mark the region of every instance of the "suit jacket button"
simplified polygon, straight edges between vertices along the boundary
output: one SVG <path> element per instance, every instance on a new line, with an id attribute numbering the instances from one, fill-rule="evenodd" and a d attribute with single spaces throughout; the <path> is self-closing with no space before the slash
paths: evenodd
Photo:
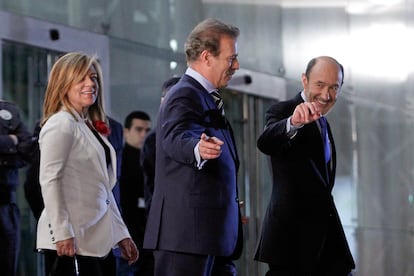
<path id="1" fill-rule="evenodd" d="M 108 204 L 109 206 L 110 201 L 108 198 L 106 201 L 107 206 Z"/>
<path id="2" fill-rule="evenodd" d="M 48 224 L 48 227 L 51 228 L 51 224 Z"/>
<path id="3" fill-rule="evenodd" d="M 53 237 L 51 239 L 53 243 L 55 240 L 55 238 Z"/>
<path id="4" fill-rule="evenodd" d="M 53 231 L 51 229 L 50 234 L 53 234 Z"/>

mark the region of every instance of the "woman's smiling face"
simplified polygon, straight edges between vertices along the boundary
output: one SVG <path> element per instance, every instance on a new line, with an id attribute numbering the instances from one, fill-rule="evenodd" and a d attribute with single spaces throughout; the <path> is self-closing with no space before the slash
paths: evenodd
<path id="1" fill-rule="evenodd" d="M 67 94 L 69 101 L 76 111 L 80 114 L 84 113 L 85 110 L 90 106 L 94 104 L 97 98 L 97 94 L 99 89 L 98 75 L 95 68 L 91 65 L 87 73 L 81 81 L 77 83 L 72 84 Z"/>

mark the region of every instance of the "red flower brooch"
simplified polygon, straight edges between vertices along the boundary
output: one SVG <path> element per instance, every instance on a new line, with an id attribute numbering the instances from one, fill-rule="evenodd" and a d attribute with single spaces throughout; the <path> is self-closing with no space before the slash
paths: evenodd
<path id="1" fill-rule="evenodd" d="M 96 130 L 103 135 L 107 137 L 109 136 L 111 131 L 109 127 L 105 122 L 98 120 L 97 121 L 93 121 L 93 125 Z"/>

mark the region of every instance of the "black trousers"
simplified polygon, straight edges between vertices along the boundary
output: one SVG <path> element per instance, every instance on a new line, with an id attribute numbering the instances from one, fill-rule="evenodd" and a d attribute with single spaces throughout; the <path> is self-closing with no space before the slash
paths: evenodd
<path id="1" fill-rule="evenodd" d="M 351 266 L 348 262 L 346 258 L 343 254 L 343 250 L 338 249 L 336 245 L 333 242 L 331 234 L 329 233 L 325 244 L 324 249 L 320 257 L 319 261 L 311 271 L 304 271 L 303 267 L 297 266 L 296 267 L 294 263 L 289 265 L 289 267 L 279 267 L 269 264 L 269 270 L 266 274 L 266 276 L 352 276 L 351 271 Z"/>
<path id="2" fill-rule="evenodd" d="M 102 276 L 115 276 L 116 274 L 117 267 L 116 266 L 116 258 L 111 249 L 111 252 L 103 259 L 99 259 L 100 266 L 101 268 Z"/>
<path id="3" fill-rule="evenodd" d="M 20 212 L 18 206 L 14 203 L 9 203 L 5 204 L 0 204 L 0 275 L 16 276 L 17 271 L 18 257 L 20 242 Z"/>
<path id="4" fill-rule="evenodd" d="M 94 257 L 76 255 L 76 262 L 74 257 L 64 256 L 57 256 L 56 251 L 52 250 L 44 250 L 45 262 L 45 276 L 76 276 L 76 264 L 79 272 L 79 276 L 101 276 L 105 275 L 102 272 L 101 267 L 103 259 Z"/>
<path id="5" fill-rule="evenodd" d="M 237 274 L 235 266 L 231 259 L 224 257 L 190 254 L 168 251 L 158 250 L 154 252 L 155 268 L 155 272 L 154 276 L 181 276 L 185 275 L 198 276 L 236 276 Z"/>
<path id="6" fill-rule="evenodd" d="M 269 269 L 265 275 L 266 276 L 352 276 L 351 272 L 349 272 L 349 269 L 343 271 L 337 270 L 339 271 L 328 271 L 330 272 L 324 271 L 319 271 L 307 272 L 295 271 L 294 269 L 290 270 L 281 269 L 279 268 L 273 267 L 269 264 Z"/>

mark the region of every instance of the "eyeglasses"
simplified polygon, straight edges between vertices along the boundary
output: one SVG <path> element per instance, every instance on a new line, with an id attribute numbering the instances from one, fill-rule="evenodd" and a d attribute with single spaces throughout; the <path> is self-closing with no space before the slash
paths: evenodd
<path id="1" fill-rule="evenodd" d="M 236 55 L 233 55 L 228 58 L 227 59 L 227 63 L 228 61 L 229 67 L 231 67 L 237 59 L 238 62 L 238 54 L 234 54 Z"/>
<path id="2" fill-rule="evenodd" d="M 232 67 L 236 60 L 237 62 L 238 60 L 238 54 L 234 54 L 229 57 L 224 58 L 227 62 L 230 68 L 231 67 Z M 214 56 L 213 54 L 212 56 L 217 59 L 221 59 L 220 55 Z"/>

